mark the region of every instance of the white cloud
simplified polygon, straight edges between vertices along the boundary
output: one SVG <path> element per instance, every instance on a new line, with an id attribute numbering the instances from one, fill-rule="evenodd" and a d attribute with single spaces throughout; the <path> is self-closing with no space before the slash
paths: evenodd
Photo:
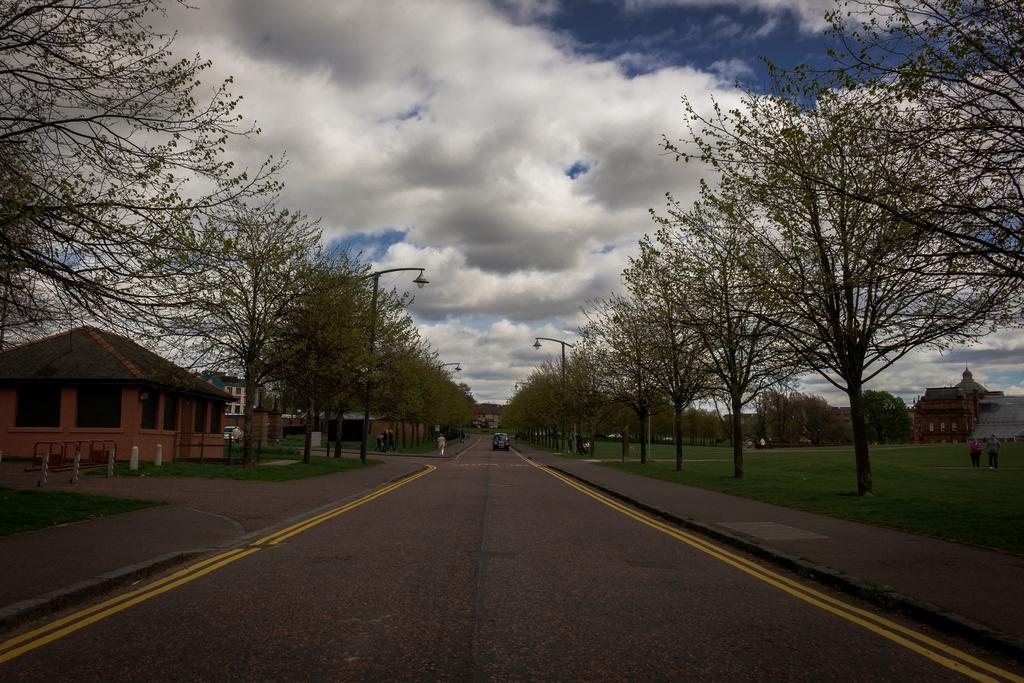
<path id="1" fill-rule="evenodd" d="M 167 22 L 179 29 L 178 48 L 213 60 L 208 84 L 233 75 L 244 115 L 264 129 L 261 135 L 232 148 L 242 166 L 256 167 L 267 155 L 288 151 L 285 204 L 323 219 L 327 239 L 402 230 L 404 240 L 386 249 L 379 266 L 426 266 L 431 285 L 418 293 L 413 312 L 442 356 L 467 368 L 461 375 L 485 401 L 502 399 L 539 359 L 531 346 L 534 334 L 566 337 L 580 320 L 579 306 L 612 290 L 639 236 L 654 229 L 646 210 L 662 207 L 666 190 L 685 204 L 694 196 L 703 168 L 679 163 L 659 153 L 662 134 L 675 141 L 686 133 L 680 97 L 705 106 L 713 94 L 727 110 L 738 103 L 731 79 L 745 74 L 744 64 L 723 55 L 714 74 L 646 62 L 641 76 L 627 57 L 607 62 L 576 53 L 566 38 L 524 22 L 558 9 L 551 0 L 506 0 L 500 10 L 476 0 L 419 0 L 412 2 L 227 0 L 203 3 L 198 11 L 172 10 Z M 807 30 L 820 27 L 824 0 L 621 0 L 634 9 L 663 4 L 754 7 L 770 12 L 793 10 Z M 877 380 L 877 386 L 918 387 L 957 380 L 936 371 L 944 363 L 907 360 Z M 397 275 L 383 284 L 406 286 Z"/>

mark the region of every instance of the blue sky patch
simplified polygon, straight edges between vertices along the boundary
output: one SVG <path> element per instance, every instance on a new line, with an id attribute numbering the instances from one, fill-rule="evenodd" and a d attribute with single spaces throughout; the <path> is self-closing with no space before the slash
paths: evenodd
<path id="1" fill-rule="evenodd" d="M 336 238 L 327 245 L 331 249 L 348 247 L 354 253 L 362 252 L 365 258 L 376 260 L 382 257 L 389 247 L 404 240 L 408 230 L 389 229 L 382 232 L 369 233 L 361 232 Z"/>
<path id="2" fill-rule="evenodd" d="M 577 161 L 565 170 L 565 175 L 574 180 L 589 171 L 592 166 L 581 161 Z"/>

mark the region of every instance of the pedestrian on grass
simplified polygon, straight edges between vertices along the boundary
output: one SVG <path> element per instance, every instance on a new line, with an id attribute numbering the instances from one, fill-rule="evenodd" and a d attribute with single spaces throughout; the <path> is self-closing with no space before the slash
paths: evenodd
<path id="1" fill-rule="evenodd" d="M 446 445 L 446 439 L 443 433 L 438 436 L 437 443 L 438 448 L 440 451 L 440 455 L 444 457 L 444 453 Z"/>
<path id="2" fill-rule="evenodd" d="M 969 448 L 969 452 L 973 468 L 980 468 L 980 458 L 982 449 L 981 445 L 976 438 L 971 441 Z"/>
<path id="3" fill-rule="evenodd" d="M 998 458 L 1000 447 L 1000 442 L 994 434 L 989 437 L 987 443 L 987 447 L 989 466 L 990 469 L 998 469 Z"/>

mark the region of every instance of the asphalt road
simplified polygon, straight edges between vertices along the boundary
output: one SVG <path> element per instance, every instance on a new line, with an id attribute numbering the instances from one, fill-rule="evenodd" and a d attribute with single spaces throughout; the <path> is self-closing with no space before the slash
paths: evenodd
<path id="1" fill-rule="evenodd" d="M 1007 680 L 974 664 L 942 665 L 952 659 L 941 646 L 915 650 L 910 636 L 885 637 L 891 628 L 869 628 L 801 598 L 727 556 L 715 556 L 587 495 L 512 453 L 492 453 L 484 440 L 453 461 L 431 461 L 438 468 L 311 526 L 269 537 L 201 567 L 184 569 L 157 589 L 139 585 L 141 602 L 106 600 L 92 614 L 73 613 L 62 630 L 54 625 L 0 650 L 0 681 L 137 680 L 833 680 L 943 681 L 961 679 L 967 670 Z"/>

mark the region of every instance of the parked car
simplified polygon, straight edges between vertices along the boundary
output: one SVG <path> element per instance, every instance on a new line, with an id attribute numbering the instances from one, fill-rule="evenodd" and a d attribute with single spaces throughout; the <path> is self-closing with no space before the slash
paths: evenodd
<path id="1" fill-rule="evenodd" d="M 504 433 L 497 433 L 493 435 L 492 446 L 492 450 L 510 450 L 509 436 Z"/>

